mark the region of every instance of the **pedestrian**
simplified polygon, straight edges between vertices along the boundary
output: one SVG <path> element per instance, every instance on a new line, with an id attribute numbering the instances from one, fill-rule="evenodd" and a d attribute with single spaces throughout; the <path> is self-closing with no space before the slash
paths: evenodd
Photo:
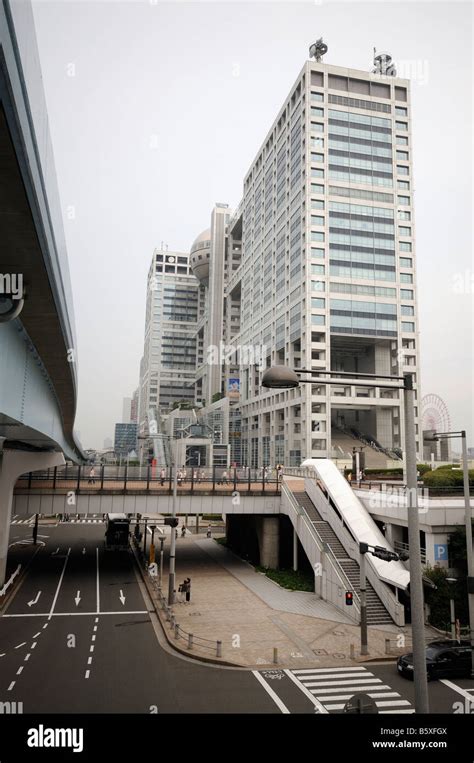
<path id="1" fill-rule="evenodd" d="M 184 585 L 185 599 L 186 603 L 190 604 L 191 590 L 191 579 L 188 577 L 185 581 Z"/>
<path id="2" fill-rule="evenodd" d="M 181 530 L 181 537 L 184 538 L 186 534 L 186 528 L 184 524 L 183 523 Z"/>
<path id="3" fill-rule="evenodd" d="M 163 486 L 164 486 L 164 482 L 166 474 L 165 470 L 163 467 L 160 472 L 160 485 Z"/>
<path id="4" fill-rule="evenodd" d="M 211 526 L 209 525 L 207 529 L 206 537 L 209 538 L 211 538 Z"/>
<path id="5" fill-rule="evenodd" d="M 92 466 L 89 473 L 89 477 L 88 484 L 95 484 L 95 470 L 94 466 Z"/>
<path id="6" fill-rule="evenodd" d="M 228 484 L 228 473 L 225 469 L 222 475 L 222 483 L 226 485 Z"/>
<path id="7" fill-rule="evenodd" d="M 352 472 L 349 472 L 347 476 L 347 479 L 349 483 L 350 485 L 352 481 Z"/>
<path id="8" fill-rule="evenodd" d="M 178 594 L 177 599 L 178 603 L 183 603 L 183 595 L 184 597 L 183 591 L 183 587 L 184 583 L 180 583 L 178 587 Z"/>
<path id="9" fill-rule="evenodd" d="M 175 539 L 178 539 L 178 531 L 176 527 L 175 530 Z"/>
<path id="10" fill-rule="evenodd" d="M 205 474 L 204 470 L 201 470 L 200 475 L 200 482 L 204 482 L 205 478 Z"/>

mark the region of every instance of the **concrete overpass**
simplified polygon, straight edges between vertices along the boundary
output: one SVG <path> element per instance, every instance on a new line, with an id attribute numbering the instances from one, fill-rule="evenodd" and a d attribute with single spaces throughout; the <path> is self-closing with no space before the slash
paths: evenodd
<path id="1" fill-rule="evenodd" d="M 76 462 L 82 461 L 82 454 L 73 432 L 77 393 L 76 346 L 71 291 L 63 226 L 31 4 L 18 0 L 1 0 L 0 11 L 0 359 L 0 587 L 4 582 L 13 486 L 19 474 L 64 464 L 64 455 Z"/>

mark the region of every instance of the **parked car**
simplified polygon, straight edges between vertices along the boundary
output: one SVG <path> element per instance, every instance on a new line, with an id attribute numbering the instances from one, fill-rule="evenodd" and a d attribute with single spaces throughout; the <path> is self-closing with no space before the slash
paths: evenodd
<path id="1" fill-rule="evenodd" d="M 472 662 L 472 648 L 469 641 L 463 640 L 459 641 L 453 640 L 442 640 L 429 643 L 426 648 L 427 680 L 455 677 L 470 677 Z M 398 658 L 397 667 L 399 674 L 407 678 L 413 679 L 413 654 L 409 653 Z"/>

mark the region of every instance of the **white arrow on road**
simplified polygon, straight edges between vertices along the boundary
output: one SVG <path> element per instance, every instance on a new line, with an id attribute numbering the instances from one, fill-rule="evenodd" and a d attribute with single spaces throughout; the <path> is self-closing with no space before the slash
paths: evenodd
<path id="1" fill-rule="evenodd" d="M 120 597 L 119 597 L 122 604 L 123 606 L 125 603 L 126 598 L 123 594 L 122 588 L 120 591 Z"/>
<path id="2" fill-rule="evenodd" d="M 85 555 L 86 551 L 85 547 L 83 547 L 82 554 Z"/>
<path id="3" fill-rule="evenodd" d="M 40 590 L 37 594 L 35 599 L 28 602 L 28 606 L 31 607 L 31 606 L 36 604 L 38 601 L 41 594 L 41 592 Z"/>
<path id="4" fill-rule="evenodd" d="M 76 607 L 79 604 L 81 599 L 80 594 L 80 590 L 78 590 L 75 598 Z"/>
<path id="5" fill-rule="evenodd" d="M 59 551 L 59 547 L 57 547 L 57 548 L 53 553 L 52 551 L 51 555 L 57 555 Z"/>

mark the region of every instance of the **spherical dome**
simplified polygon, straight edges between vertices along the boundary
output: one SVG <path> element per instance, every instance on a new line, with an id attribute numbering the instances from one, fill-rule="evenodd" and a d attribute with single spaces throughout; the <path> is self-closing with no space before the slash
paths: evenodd
<path id="1" fill-rule="evenodd" d="M 210 240 L 211 234 L 210 229 L 205 229 L 195 240 L 191 247 L 190 258 L 190 263 L 193 273 L 200 282 L 207 286 L 209 282 L 210 248 L 211 241 Z"/>

